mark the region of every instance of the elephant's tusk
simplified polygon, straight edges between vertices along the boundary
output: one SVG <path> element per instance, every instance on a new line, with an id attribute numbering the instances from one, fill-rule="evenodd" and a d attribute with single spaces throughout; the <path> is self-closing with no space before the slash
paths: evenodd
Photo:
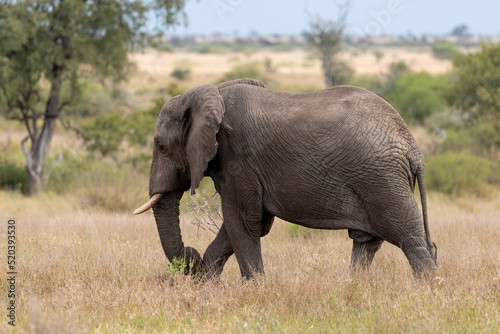
<path id="1" fill-rule="evenodd" d="M 151 197 L 149 201 L 144 204 L 140 207 L 135 210 L 134 210 L 133 214 L 136 215 L 140 214 L 151 208 L 153 206 L 162 198 L 164 194 L 162 193 L 156 193 Z"/>

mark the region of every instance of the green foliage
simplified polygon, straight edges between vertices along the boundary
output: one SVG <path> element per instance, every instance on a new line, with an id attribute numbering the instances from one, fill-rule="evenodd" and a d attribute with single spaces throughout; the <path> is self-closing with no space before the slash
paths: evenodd
<path id="1" fill-rule="evenodd" d="M 65 114 L 69 116 L 73 120 L 83 119 L 96 116 L 104 113 L 108 113 L 115 109 L 119 101 L 123 101 L 124 99 L 120 90 L 115 87 L 111 88 L 111 89 L 95 81 L 88 79 L 80 79 L 76 85 L 72 87 L 67 83 L 62 86 L 61 94 L 61 98 L 67 101 L 71 99 L 72 103 L 66 106 L 65 110 Z"/>
<path id="2" fill-rule="evenodd" d="M 0 189 L 3 189 L 13 191 L 21 191 L 22 193 L 26 193 L 28 188 L 28 181 L 26 172 L 24 167 L 7 159 L 1 150 L 0 153 Z"/>
<path id="3" fill-rule="evenodd" d="M 127 116 L 119 112 L 114 112 L 100 115 L 84 123 L 81 127 L 80 134 L 87 149 L 92 152 L 97 152 L 104 156 L 111 156 L 116 160 L 119 153 L 127 152 L 128 161 L 137 164 L 142 160 L 146 161 L 150 161 L 150 153 L 151 135 L 154 130 L 155 123 L 164 101 L 159 99 L 153 108 L 143 111 L 135 112 Z M 177 86 L 169 88 L 169 93 L 176 89 Z M 147 149 L 149 155 L 145 155 L 144 149 Z"/>
<path id="4" fill-rule="evenodd" d="M 493 121 L 491 122 L 486 119 L 479 119 L 474 122 L 473 132 L 475 137 L 484 148 L 489 149 L 495 147 L 500 148 L 500 134 L 498 121 Z"/>
<path id="5" fill-rule="evenodd" d="M 399 112 L 404 119 L 409 123 L 423 123 L 424 119 L 433 113 L 444 110 L 447 105 L 444 96 L 449 89 L 449 80 L 443 76 L 438 76 L 434 77 L 425 72 L 418 73 L 410 73 L 403 76 L 396 80 L 394 90 L 386 95 L 385 97 Z"/>
<path id="6" fill-rule="evenodd" d="M 438 42 L 432 45 L 432 52 L 435 58 L 440 59 L 452 60 L 460 54 L 460 52 L 455 45 L 452 44 L 447 42 Z"/>
<path id="7" fill-rule="evenodd" d="M 175 276 L 181 274 L 185 274 L 188 270 L 188 265 L 185 259 L 176 257 L 174 257 L 171 262 L 167 264 L 167 269 L 166 267 L 167 273 L 171 276 Z"/>
<path id="8" fill-rule="evenodd" d="M 489 194 L 491 184 L 498 184 L 500 181 L 500 163 L 491 161 L 485 158 L 471 154 L 470 152 L 464 150 L 460 152 L 447 152 L 431 156 L 426 159 L 426 184 L 429 189 L 436 190 L 452 196 L 465 196 L 469 195 L 486 196 Z"/>
<path id="9" fill-rule="evenodd" d="M 79 157 L 73 154 L 69 150 L 65 150 L 58 155 L 56 159 L 49 159 L 46 168 L 46 172 L 45 174 L 47 181 L 45 188 L 46 191 L 53 192 L 61 194 L 73 189 L 78 178 L 82 173 L 89 170 L 89 164 L 84 157 Z"/>
<path id="10" fill-rule="evenodd" d="M 219 81 L 219 83 L 236 79 L 245 78 L 251 78 L 262 81 L 265 81 L 260 62 L 252 62 L 250 63 L 242 64 L 234 66 L 231 71 L 225 74 Z"/>
<path id="11" fill-rule="evenodd" d="M 443 151 L 460 152 L 466 150 L 471 152 L 475 154 L 480 154 L 480 144 L 477 139 L 474 135 L 473 131 L 469 129 L 460 129 L 456 130 L 452 129 L 448 129 L 446 132 L 446 136 L 444 140 L 441 145 L 441 150 Z"/>
<path id="12" fill-rule="evenodd" d="M 55 121 L 64 109 L 74 104 L 81 92 L 79 81 L 81 77 L 96 76 L 103 82 L 104 78 L 110 78 L 116 82 L 124 79 L 131 67 L 128 55 L 137 41 L 137 32 L 146 25 L 146 14 L 150 9 L 163 14 L 167 25 L 180 22 L 185 0 L 165 0 L 146 2 L 140 0 L 122 1 L 115 0 L 93 1 L 70 0 L 64 1 L 4 0 L 0 2 L 0 111 L 9 118 L 21 121 L 26 126 L 31 144 L 31 162 L 27 167 L 33 172 L 44 165 L 47 158 L 45 152 L 49 151 Z M 28 189 L 33 193 L 37 192 L 38 177 L 28 179 L 32 183 Z"/>
<path id="13" fill-rule="evenodd" d="M 173 262 L 168 263 L 167 266 L 166 270 L 168 275 L 172 277 L 189 274 L 193 269 L 194 265 L 194 263 L 188 263 L 185 259 L 177 257 L 174 257 L 172 261 Z M 201 270 L 200 272 L 196 273 L 192 278 L 197 279 L 201 279 L 203 274 Z"/>
<path id="14" fill-rule="evenodd" d="M 354 79 L 356 84 L 368 89 L 383 97 L 387 99 L 387 96 L 394 92 L 396 83 L 396 81 L 407 74 L 411 73 L 411 71 L 407 64 L 403 60 L 398 62 L 394 62 L 389 65 L 389 70 L 383 77 L 379 77 L 375 75 L 362 75 Z"/>
<path id="15" fill-rule="evenodd" d="M 171 76 L 179 80 L 186 80 L 189 78 L 190 74 L 190 70 L 185 68 L 182 68 L 176 67 L 171 74 Z"/>
<path id="16" fill-rule="evenodd" d="M 101 115 L 87 122 L 82 125 L 81 135 L 84 141 L 86 148 L 90 151 L 95 151 L 99 152 L 104 156 L 106 156 L 118 152 L 126 134 L 127 133 L 125 116 L 119 112 L 114 112 Z"/>
<path id="17" fill-rule="evenodd" d="M 59 80 L 69 83 L 76 91 L 79 76 L 89 73 L 118 80 L 123 79 L 128 69 L 129 61 L 127 56 L 136 31 L 145 24 L 145 13 L 148 9 L 141 0 L 122 2 L 110 0 L 97 3 L 73 0 L 59 2 L 27 1 L 5 1 L 1 11 L 8 14 L 0 19 L 0 72 L 4 97 L 12 112 L 19 112 L 15 101 L 21 101 L 25 107 L 33 107 L 40 101 L 48 98 L 40 88 L 39 81 L 43 76 L 53 83 Z M 84 69 L 81 65 L 88 65 Z M 69 102 L 63 100 L 61 104 Z"/>
<path id="18" fill-rule="evenodd" d="M 454 62 L 454 78 L 452 87 L 449 96 L 450 101 L 455 104 L 467 119 L 472 123 L 479 121 L 483 124 L 477 124 L 488 132 L 492 134 L 494 139 L 490 140 L 483 137 L 483 142 L 488 145 L 494 145 L 500 148 L 500 137 L 494 134 L 500 134 L 500 45 L 493 45 L 483 44 L 480 52 L 475 54 L 463 55 L 456 58 Z"/>

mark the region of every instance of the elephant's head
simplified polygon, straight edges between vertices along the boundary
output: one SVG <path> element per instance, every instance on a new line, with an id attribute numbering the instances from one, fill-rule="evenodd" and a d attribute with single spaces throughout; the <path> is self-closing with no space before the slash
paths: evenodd
<path id="1" fill-rule="evenodd" d="M 150 200 L 141 207 L 135 210 L 133 214 L 139 214 L 152 207 L 163 249 L 170 262 L 175 258 L 182 258 L 193 265 L 192 272 L 201 269 L 201 257 L 197 251 L 190 247 L 184 247 L 179 226 L 179 202 L 184 192 L 190 188 L 192 195 L 198 187 L 210 160 L 216 155 L 218 145 L 216 138 L 224 112 L 224 104 L 218 88 L 213 85 L 204 85 L 192 89 L 171 99 L 163 106 L 157 121 L 154 134 L 154 144 L 149 187 Z"/>

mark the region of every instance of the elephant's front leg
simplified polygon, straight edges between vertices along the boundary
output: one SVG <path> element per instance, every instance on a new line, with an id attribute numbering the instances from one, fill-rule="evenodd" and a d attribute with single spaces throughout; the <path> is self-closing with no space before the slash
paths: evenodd
<path id="1" fill-rule="evenodd" d="M 216 237 L 213 241 L 208 247 L 204 255 L 203 260 L 204 269 L 206 274 L 208 278 L 218 278 L 222 272 L 225 264 L 229 258 L 234 252 L 227 233 L 225 225 L 223 223 Z"/>

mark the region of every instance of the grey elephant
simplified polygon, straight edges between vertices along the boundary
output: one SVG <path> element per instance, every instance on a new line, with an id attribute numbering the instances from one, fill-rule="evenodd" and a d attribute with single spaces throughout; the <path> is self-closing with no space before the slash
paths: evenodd
<path id="1" fill-rule="evenodd" d="M 138 214 L 152 207 L 163 249 L 168 259 L 183 258 L 193 265 L 191 272 L 202 270 L 209 277 L 219 277 L 229 256 L 235 254 L 243 277 L 248 279 L 264 271 L 261 249 L 261 238 L 270 232 L 275 216 L 305 227 L 320 229 L 346 229 L 353 240 L 351 263 L 352 268 L 368 268 L 381 244 L 386 241 L 402 249 L 416 275 L 432 274 L 436 268 L 437 249 L 429 234 L 423 158 L 409 129 L 395 109 L 383 99 L 364 89 L 351 86 L 340 86 L 303 94 L 293 94 L 274 91 L 261 82 L 251 79 L 239 79 L 216 85 L 199 86 L 171 99 L 163 105 L 156 124 L 149 188 L 150 200 L 133 213 Z M 179 225 L 179 202 L 184 192 L 190 189 L 193 195 L 205 176 L 211 177 L 221 197 L 223 216 L 223 223 L 216 237 L 206 250 L 203 259 L 195 249 L 184 246 Z M 422 214 L 413 194 L 417 180 L 423 209 Z"/>

